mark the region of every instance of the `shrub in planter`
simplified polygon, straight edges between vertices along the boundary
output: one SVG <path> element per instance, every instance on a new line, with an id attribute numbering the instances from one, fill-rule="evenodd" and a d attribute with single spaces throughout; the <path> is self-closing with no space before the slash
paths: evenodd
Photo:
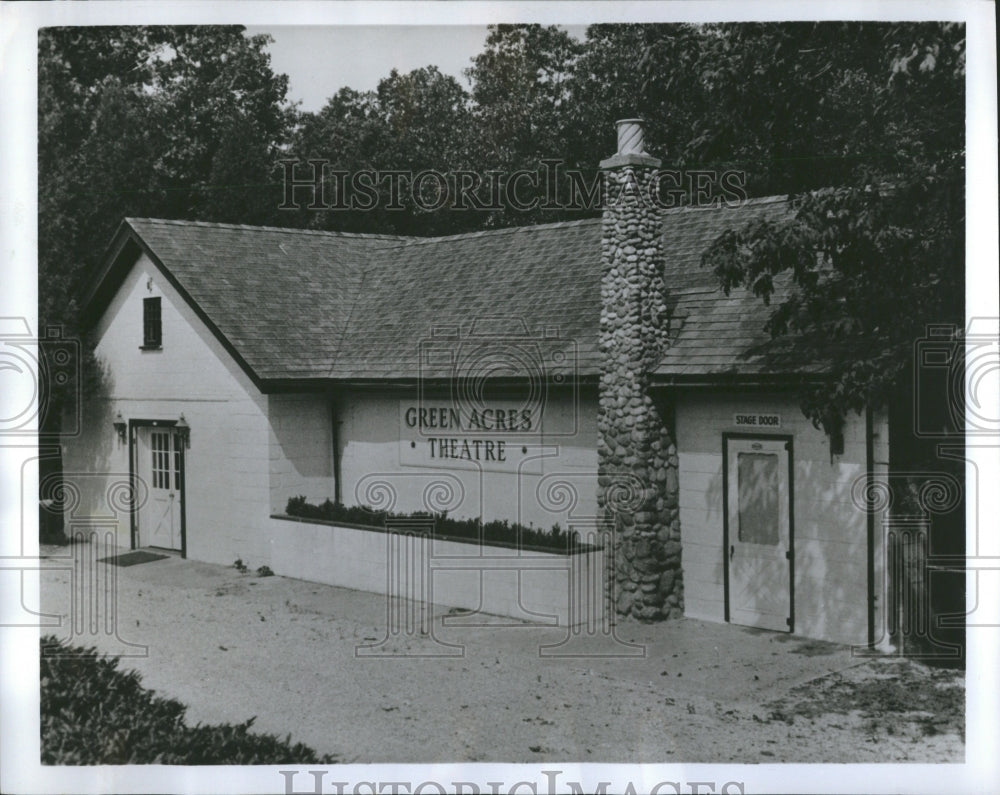
<path id="1" fill-rule="evenodd" d="M 520 546 L 533 546 L 563 552 L 570 547 L 572 537 L 557 524 L 547 531 L 502 520 L 483 522 L 477 519 L 455 519 L 448 517 L 446 513 L 434 514 L 424 512 L 404 513 L 381 512 L 365 507 L 348 507 L 328 499 L 318 505 L 309 504 L 304 496 L 289 498 L 285 511 L 288 516 L 379 527 L 384 527 L 388 519 L 426 519 L 434 537 L 475 540 Z"/>

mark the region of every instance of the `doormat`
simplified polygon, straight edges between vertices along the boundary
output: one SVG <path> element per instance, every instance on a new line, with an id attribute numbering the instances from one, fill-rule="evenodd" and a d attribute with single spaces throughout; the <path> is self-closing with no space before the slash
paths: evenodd
<path id="1" fill-rule="evenodd" d="M 112 556 L 100 559 L 99 562 L 107 562 L 114 565 L 126 567 L 154 561 L 164 559 L 168 557 L 167 555 L 155 553 L 144 550 L 136 550 L 124 554 Z"/>

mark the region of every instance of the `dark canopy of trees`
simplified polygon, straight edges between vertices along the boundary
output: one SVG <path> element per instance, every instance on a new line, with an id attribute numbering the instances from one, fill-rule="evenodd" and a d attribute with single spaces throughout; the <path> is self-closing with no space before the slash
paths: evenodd
<path id="1" fill-rule="evenodd" d="M 778 341 L 793 338 L 804 354 L 831 358 L 832 376 L 819 386 L 802 386 L 802 408 L 818 423 L 831 427 L 847 412 L 885 399 L 905 382 L 911 347 L 927 323 L 963 322 L 965 29 L 959 24 L 828 23 L 592 26 L 581 43 L 559 29 L 534 25 L 496 26 L 464 75 L 469 87 L 431 66 L 385 77 L 374 92 L 342 88 L 318 113 L 301 112 L 287 100 L 287 77 L 272 72 L 264 36 L 247 36 L 240 27 L 48 28 L 39 36 L 39 268 L 40 320 L 77 330 L 79 292 L 122 217 L 128 215 L 410 234 L 439 234 L 580 216 L 568 209 L 425 211 L 404 196 L 404 208 L 388 211 L 386 195 L 373 212 L 282 210 L 281 159 L 325 159 L 333 170 L 535 171 L 549 157 L 594 175 L 598 162 L 614 152 L 613 121 L 638 114 L 648 120 L 647 148 L 672 168 L 744 171 L 750 196 L 790 194 L 797 212 L 787 222 L 754 224 L 724 235 L 706 250 L 704 260 L 726 289 L 745 284 L 768 301 L 776 279 L 792 278 L 797 288 L 790 300 L 775 302 L 767 326 Z"/>

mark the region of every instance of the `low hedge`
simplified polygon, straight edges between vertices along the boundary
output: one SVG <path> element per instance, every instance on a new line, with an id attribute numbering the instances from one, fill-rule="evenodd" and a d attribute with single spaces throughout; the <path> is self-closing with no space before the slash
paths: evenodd
<path id="1" fill-rule="evenodd" d="M 98 655 L 96 649 L 67 646 L 51 635 L 41 638 L 41 760 L 43 764 L 64 765 L 130 764 L 239 765 L 262 764 L 327 764 L 336 761 L 330 756 L 320 756 L 310 747 L 271 735 L 250 732 L 254 717 L 243 723 L 187 726 L 185 719 L 186 706 L 175 700 L 160 697 L 141 686 L 141 677 L 136 671 L 120 672 L 118 658 Z"/>
<path id="2" fill-rule="evenodd" d="M 309 504 L 304 496 L 289 498 L 285 511 L 288 516 L 379 527 L 386 527 L 388 520 L 427 519 L 432 528 L 432 535 L 443 539 L 454 538 L 498 543 L 522 547 L 538 547 L 564 552 L 570 548 L 572 536 L 555 523 L 548 531 L 501 520 L 482 522 L 477 519 L 453 519 L 443 513 L 433 514 L 424 512 L 398 513 L 379 511 L 366 507 L 350 507 L 328 499 L 319 505 Z"/>

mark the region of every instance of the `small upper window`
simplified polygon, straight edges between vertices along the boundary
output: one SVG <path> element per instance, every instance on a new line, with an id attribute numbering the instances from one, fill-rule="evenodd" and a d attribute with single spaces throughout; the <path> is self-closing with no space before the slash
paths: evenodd
<path id="1" fill-rule="evenodd" d="M 143 299 L 143 348 L 161 348 L 162 342 L 161 301 L 159 297 Z"/>

